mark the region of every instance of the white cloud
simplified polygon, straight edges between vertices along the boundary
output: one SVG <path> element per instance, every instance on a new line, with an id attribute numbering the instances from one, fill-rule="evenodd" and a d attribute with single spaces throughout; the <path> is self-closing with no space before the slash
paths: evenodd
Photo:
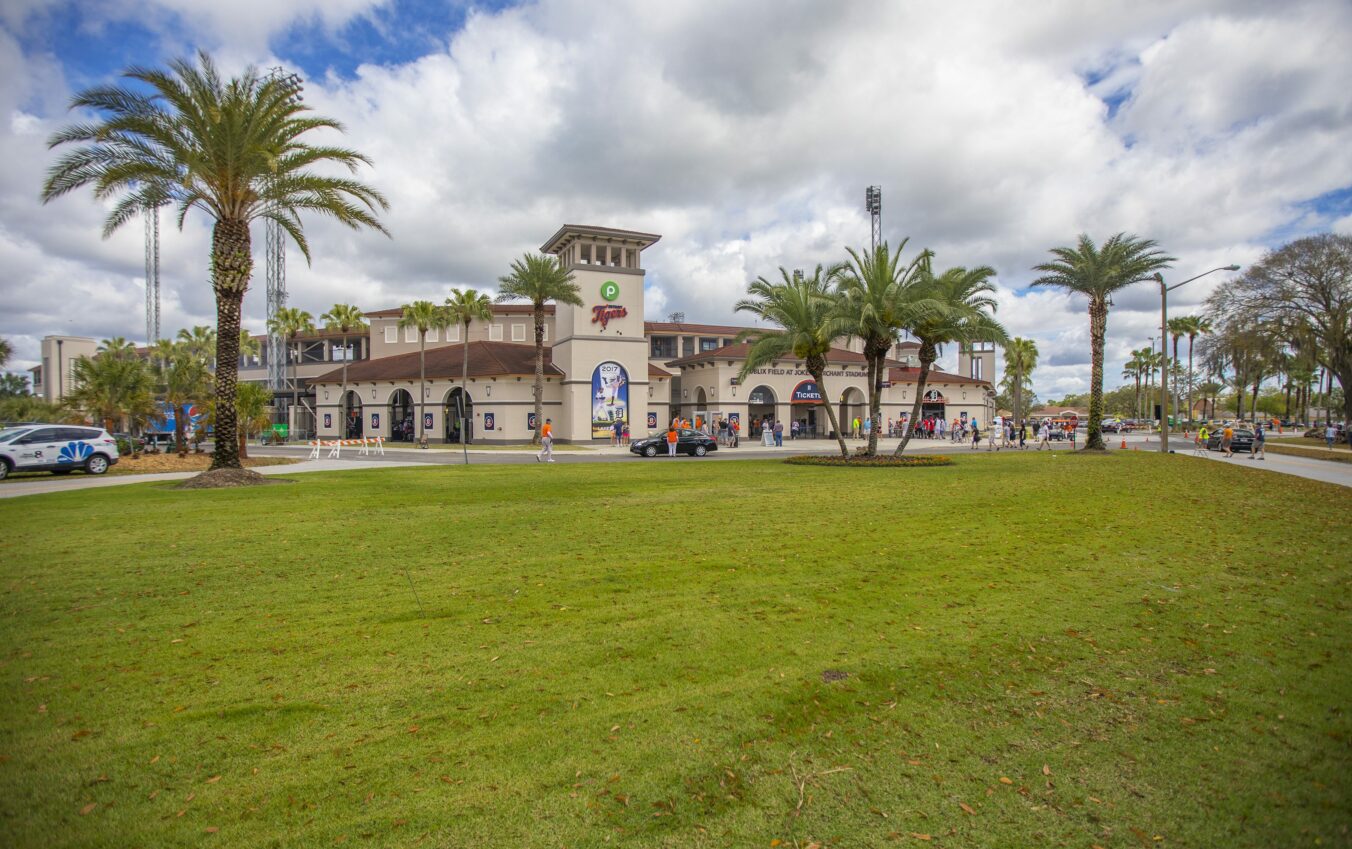
<path id="1" fill-rule="evenodd" d="M 399 66 L 362 65 L 354 76 L 306 80 L 307 103 L 347 124 L 345 143 L 369 155 L 376 166 L 361 175 L 391 197 L 390 240 L 313 220 L 314 268 L 292 255 L 288 270 L 293 303 L 318 313 L 338 299 L 377 309 L 463 285 L 491 288 L 514 256 L 536 247 L 561 223 L 593 223 L 662 233 L 663 240 L 647 253 L 650 317 L 682 309 L 690 320 L 735 321 L 731 309 L 750 277 L 839 260 L 843 245 L 867 243 L 869 225 L 860 207 L 864 185 L 883 185 L 885 237 L 936 249 L 940 266 L 992 264 L 1001 279 L 1000 315 L 1013 333 L 1037 339 L 1045 365 L 1034 378 L 1043 398 L 1086 387 L 1087 323 L 1083 300 L 1052 291 L 1022 292 L 1049 249 L 1087 231 L 1100 240 L 1120 230 L 1150 236 L 1178 258 L 1174 281 L 1222 264 L 1256 261 L 1277 233 L 1337 227 L 1304 204 L 1344 185 L 1352 173 L 1350 77 L 1352 13 L 1338 0 L 1284 4 L 1279 14 L 1262 2 L 1049 3 L 1029 6 L 921 4 L 750 2 L 727 6 L 543 0 L 499 13 L 473 12 L 445 49 Z M 33 279 L 8 278 L 3 297 L 27 302 L 63 272 L 112 295 L 100 305 L 100 327 L 140 337 L 139 230 L 99 242 L 100 209 L 87 195 L 38 208 L 35 177 L 51 159 L 40 141 L 66 117 L 56 105 L 65 95 L 60 66 L 33 62 L 0 36 L 0 67 L 14 87 L 0 144 L 0 252 Z M 267 37 L 316 14 L 330 27 L 379 7 L 378 2 L 271 4 L 252 17 L 233 7 L 158 0 L 232 57 L 268 65 Z M 165 282 L 176 294 L 170 321 L 187 323 L 211 317 L 205 278 L 206 222 L 192 218 L 185 233 L 165 234 Z M 1144 345 L 1158 319 L 1158 295 L 1144 284 L 1114 299 L 1106 373 L 1111 387 L 1127 351 Z M 1214 275 L 1173 293 L 1173 311 L 1193 310 L 1224 275 Z M 42 335 L 31 306 L 0 318 L 0 332 Z M 261 264 L 246 316 L 258 328 L 263 316 Z M 1129 95 L 1113 118 L 1102 99 Z"/>

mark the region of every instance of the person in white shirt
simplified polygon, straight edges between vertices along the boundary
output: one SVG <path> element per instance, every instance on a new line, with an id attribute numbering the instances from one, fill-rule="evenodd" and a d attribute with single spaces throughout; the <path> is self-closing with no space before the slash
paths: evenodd
<path id="1" fill-rule="evenodd" d="M 1044 420 L 1039 430 L 1039 442 L 1037 448 L 1040 452 L 1045 445 L 1051 451 L 1050 438 L 1050 428 Z"/>

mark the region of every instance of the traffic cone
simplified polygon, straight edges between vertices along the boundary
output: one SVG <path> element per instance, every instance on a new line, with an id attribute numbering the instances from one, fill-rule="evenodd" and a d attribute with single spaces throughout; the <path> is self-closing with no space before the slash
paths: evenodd
<path id="1" fill-rule="evenodd" d="M 1125 435 L 1122 435 L 1120 447 L 1122 449 L 1126 449 L 1127 445 L 1126 444 Z"/>

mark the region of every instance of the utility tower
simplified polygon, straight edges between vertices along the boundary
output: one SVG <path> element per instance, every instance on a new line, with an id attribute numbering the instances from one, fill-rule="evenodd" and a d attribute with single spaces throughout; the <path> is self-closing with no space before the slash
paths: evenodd
<path id="1" fill-rule="evenodd" d="M 275 393 L 283 389 L 286 375 L 285 360 L 285 345 L 282 335 L 273 329 L 273 321 L 286 304 L 287 298 L 285 260 L 285 232 L 277 221 L 265 218 L 265 238 L 268 338 L 267 345 L 268 385 Z M 289 91 L 289 97 L 297 101 L 301 95 L 302 83 L 298 74 L 285 72 L 282 67 L 273 67 L 266 80 L 278 82 Z"/>
<path id="2" fill-rule="evenodd" d="M 153 346 L 160 337 L 160 262 L 159 239 L 159 218 L 157 206 L 148 206 L 144 208 L 145 224 L 145 266 L 146 296 L 145 311 L 147 346 Z"/>
<path id="3" fill-rule="evenodd" d="M 871 186 L 866 189 L 866 210 L 871 214 L 871 239 L 872 247 L 875 251 L 881 243 L 881 210 L 882 206 L 880 186 Z"/>

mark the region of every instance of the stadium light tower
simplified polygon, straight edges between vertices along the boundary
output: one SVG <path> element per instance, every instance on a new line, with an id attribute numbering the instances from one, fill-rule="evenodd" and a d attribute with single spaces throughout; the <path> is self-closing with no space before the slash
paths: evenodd
<path id="1" fill-rule="evenodd" d="M 871 241 L 874 252 L 881 242 L 881 210 L 882 206 L 880 186 L 869 186 L 866 190 L 866 209 L 871 215 Z"/>
<path id="2" fill-rule="evenodd" d="M 285 232 L 277 221 L 269 219 L 265 220 L 265 244 L 268 330 L 267 354 L 268 370 L 268 385 L 275 393 L 283 389 L 286 374 L 285 361 L 285 345 L 281 334 L 273 329 L 273 321 L 281 309 L 285 307 L 287 299 L 285 261 Z M 277 81 L 289 91 L 289 96 L 293 101 L 301 99 L 302 80 L 296 73 L 286 73 L 282 67 L 273 67 L 267 77 L 268 81 Z"/>

